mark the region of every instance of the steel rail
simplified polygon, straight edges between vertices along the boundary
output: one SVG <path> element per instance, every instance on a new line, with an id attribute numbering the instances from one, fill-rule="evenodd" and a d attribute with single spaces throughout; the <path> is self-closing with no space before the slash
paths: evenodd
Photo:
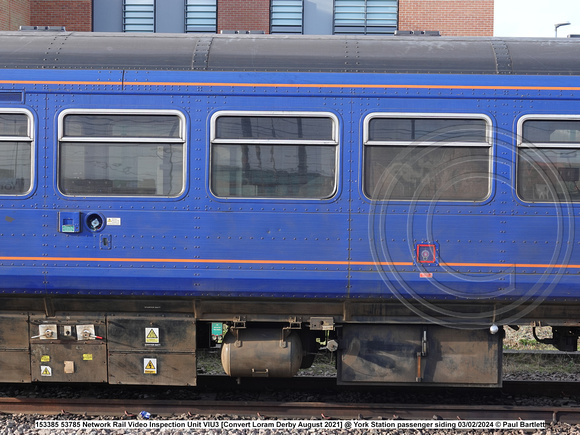
<path id="1" fill-rule="evenodd" d="M 559 422 L 574 424 L 580 423 L 580 406 L 574 406 L 579 400 L 579 383 L 573 382 L 504 381 L 502 389 L 472 388 L 415 387 L 412 394 L 408 387 L 387 387 L 337 386 L 335 378 L 293 378 L 291 387 L 284 383 L 264 384 L 263 379 L 248 379 L 237 385 L 234 379 L 224 376 L 199 376 L 198 388 L 147 388 L 147 398 L 141 398 L 142 389 L 115 389 L 115 398 L 94 398 L 95 391 L 89 392 L 89 397 L 65 398 L 67 388 L 73 388 L 72 396 L 79 396 L 74 386 L 54 384 L 34 385 L 34 393 L 38 394 L 37 388 L 48 387 L 41 391 L 42 397 L 26 397 L 28 388 L 24 385 L 6 385 L 5 394 L 9 395 L 13 387 L 16 397 L 0 397 L 0 412 L 9 413 L 37 414 L 62 419 L 75 419 L 83 415 L 107 416 L 120 419 L 134 419 L 142 410 L 151 413 L 154 418 L 171 416 L 179 418 L 197 419 L 201 416 L 230 415 L 259 418 L 372 419 L 443 419 L 447 420 L 468 419 L 490 420 L 503 419 L 542 420 L 548 423 Z M 553 403 L 540 406 L 522 406 L 511 403 L 520 402 L 517 397 L 554 397 Z M 278 397 L 289 397 L 288 391 L 313 391 L 312 401 L 284 401 Z M 351 403 L 341 403 L 333 399 L 349 392 L 364 392 L 361 402 L 353 398 Z M 468 404 L 474 392 L 481 393 L 476 395 L 476 404 Z M 377 403 L 369 403 L 367 392 L 377 399 Z M 398 398 L 404 399 L 407 403 L 400 403 Z M 441 400 L 445 400 L 445 404 L 438 404 Z"/>
<path id="2" fill-rule="evenodd" d="M 14 398 L 0 398 L 0 412 L 48 415 L 57 415 L 62 419 L 67 419 L 72 415 L 104 415 L 121 418 L 136 418 L 141 411 L 145 410 L 155 416 L 164 417 L 186 415 L 188 419 L 195 419 L 202 415 L 231 415 L 261 418 L 378 419 L 427 419 L 462 420 L 467 419 L 490 420 L 543 420 L 548 423 L 563 422 L 573 424 L 580 424 L 580 407 L 540 406 L 468 405 L 408 404 L 346 403 L 312 402 L 290 402 L 178 400 L 168 400 L 80 399 Z"/>

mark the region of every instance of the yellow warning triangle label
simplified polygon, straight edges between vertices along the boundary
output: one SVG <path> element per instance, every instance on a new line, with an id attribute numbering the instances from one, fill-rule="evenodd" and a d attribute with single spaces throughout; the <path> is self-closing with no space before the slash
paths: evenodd
<path id="1" fill-rule="evenodd" d="M 154 329 L 151 329 L 148 334 L 146 338 L 151 338 L 155 339 L 158 338 L 156 334 Z"/>
<path id="2" fill-rule="evenodd" d="M 41 374 L 43 375 L 47 375 L 50 376 L 50 372 L 48 368 L 49 367 L 45 367 Z"/>
<path id="3" fill-rule="evenodd" d="M 155 366 L 154 366 L 152 361 L 150 360 L 149 360 L 147 365 L 146 365 L 145 369 L 154 370 L 155 370 Z"/>

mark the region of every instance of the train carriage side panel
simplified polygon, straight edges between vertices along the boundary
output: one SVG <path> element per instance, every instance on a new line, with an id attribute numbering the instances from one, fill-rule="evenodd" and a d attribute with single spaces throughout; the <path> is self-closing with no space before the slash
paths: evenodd
<path id="1" fill-rule="evenodd" d="M 552 343 L 561 350 L 576 350 L 579 333 L 577 281 L 580 259 L 575 235 L 580 164 L 576 156 L 580 130 L 578 40 L 423 38 L 188 35 L 96 35 L 65 32 L 50 35 L 2 32 L 0 48 L 0 146 L 6 157 L 0 165 L 0 224 L 3 307 L 0 317 L 0 364 L 7 367 L 0 380 L 27 382 L 93 382 L 195 385 L 198 336 L 230 328 L 223 340 L 224 369 L 232 376 L 291 376 L 311 362 L 321 338 L 337 353 L 339 384 L 430 383 L 489 386 L 501 385 L 501 327 L 539 322 L 553 326 Z"/>
<path id="2" fill-rule="evenodd" d="M 521 192 L 516 192 L 517 157 L 522 150 L 515 133 L 523 134 L 514 127 L 522 116 L 566 122 L 564 127 L 574 131 L 574 121 L 579 109 L 574 91 L 567 91 L 568 97 L 560 103 L 554 100 L 556 93 L 544 85 L 556 83 L 553 77 L 509 77 L 496 83 L 497 91 L 489 87 L 487 78 L 455 76 L 457 90 L 447 76 L 443 85 L 445 95 L 433 95 L 421 76 L 413 76 L 409 84 L 414 95 L 412 100 L 400 99 L 398 93 L 390 92 L 374 104 L 361 99 L 360 111 L 361 169 L 360 208 L 365 214 L 355 214 L 355 230 L 360 229 L 354 251 L 362 260 L 358 270 L 353 271 L 353 293 L 364 292 L 371 298 L 404 299 L 427 305 L 426 318 L 453 322 L 453 315 L 466 322 L 489 322 L 502 317 L 514 321 L 528 314 L 543 301 L 565 300 L 574 296 L 575 270 L 579 262 L 578 253 L 574 248 L 575 204 L 530 197 L 522 201 Z M 493 139 L 490 143 L 489 168 L 473 174 L 462 172 L 470 161 L 459 155 L 455 185 L 490 178 L 489 197 L 453 198 L 445 186 L 438 192 L 431 192 L 438 177 L 449 175 L 454 168 L 450 161 L 434 170 L 425 165 L 438 157 L 436 150 L 450 150 L 454 140 L 449 135 L 433 145 L 433 152 L 427 151 L 432 140 L 425 136 L 422 140 L 392 139 L 388 137 L 390 125 L 405 129 L 405 124 L 432 123 L 435 128 L 444 128 L 443 121 L 450 120 L 450 128 L 462 129 L 461 122 L 453 127 L 453 121 L 475 116 L 488 117 Z M 405 160 L 395 161 L 389 169 L 384 164 L 379 176 L 371 174 L 381 153 L 371 153 L 377 148 L 388 158 L 387 150 L 400 148 L 406 144 Z M 372 186 L 382 188 L 380 200 L 373 202 L 368 199 L 373 192 L 365 192 L 365 177 L 374 178 Z M 464 301 L 464 309 L 445 310 L 446 301 Z M 385 121 L 383 131 L 363 121 L 365 117 Z M 573 79 L 561 78 L 557 80 L 562 88 L 571 88 Z M 521 82 L 529 98 L 513 88 L 513 81 Z M 478 99 L 464 96 L 466 80 Z M 468 305 L 478 306 L 486 316 L 473 315 Z M 562 183 L 573 191 L 569 194 L 574 198 L 574 179 Z M 492 307 L 499 302 L 504 305 L 500 313 Z M 398 177 L 394 182 L 388 179 L 389 171 Z M 370 137 L 369 134 L 385 135 L 386 139 Z M 565 148 L 573 152 L 573 144 L 567 143 Z M 428 77 L 430 85 L 438 82 L 432 77 Z M 363 237 L 366 232 L 370 238 L 370 244 Z M 563 189 L 555 185 L 550 191 Z M 484 160 L 473 157 L 476 163 Z"/>

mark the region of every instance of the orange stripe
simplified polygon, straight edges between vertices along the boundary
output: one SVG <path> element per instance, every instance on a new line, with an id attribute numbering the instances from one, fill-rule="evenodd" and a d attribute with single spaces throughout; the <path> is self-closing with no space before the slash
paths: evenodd
<path id="1" fill-rule="evenodd" d="M 44 85 L 123 85 L 123 82 L 117 82 L 95 81 L 44 81 L 22 80 L 0 80 L 0 84 L 21 84 Z"/>
<path id="2" fill-rule="evenodd" d="M 549 264 L 530 264 L 508 263 L 439 263 L 443 266 L 462 267 L 501 267 L 534 268 L 569 268 L 576 269 L 580 268 L 580 265 Z"/>
<path id="3" fill-rule="evenodd" d="M 27 84 L 50 85 L 113 85 L 144 86 L 178 86 L 197 87 L 201 86 L 206 87 L 216 86 L 231 87 L 264 87 L 269 88 L 276 87 L 299 88 L 325 88 L 388 89 L 406 88 L 409 89 L 447 89 L 452 90 L 456 89 L 465 90 L 528 90 L 551 91 L 580 91 L 580 87 L 533 86 L 479 86 L 457 85 L 414 85 L 392 84 L 306 84 L 284 83 L 223 83 L 201 82 L 125 82 L 113 81 L 109 82 L 103 81 L 43 81 L 21 80 L 0 80 L 0 84 Z"/>
<path id="4" fill-rule="evenodd" d="M 580 87 L 557 87 L 551 86 L 547 87 L 529 86 L 479 86 L 457 85 L 414 85 L 392 84 L 315 84 L 293 84 L 279 83 L 275 84 L 265 83 L 199 83 L 177 82 L 126 82 L 125 85 L 144 86 L 161 86 L 165 85 L 170 86 L 216 86 L 239 87 L 278 87 L 301 88 L 351 88 L 362 89 L 366 88 L 373 89 L 394 89 L 398 88 L 421 89 L 448 89 L 452 90 L 456 89 L 467 90 L 545 90 L 568 91 L 579 91 Z"/>
<path id="5" fill-rule="evenodd" d="M 41 261 L 45 262 L 49 261 L 88 262 L 124 262 L 147 263 L 182 263 L 215 264 L 219 263 L 224 264 L 278 264 L 301 265 L 341 265 L 372 266 L 376 265 L 387 266 L 415 266 L 414 262 L 385 262 L 363 261 L 334 261 L 286 260 L 255 260 L 233 259 L 182 259 L 138 258 L 103 258 L 81 257 L 15 257 L 1 256 L 0 261 Z M 561 268 L 580 269 L 580 265 L 548 264 L 529 264 L 507 263 L 439 263 L 439 266 L 448 267 L 497 267 L 506 268 L 510 267 L 519 268 Z"/>
<path id="6" fill-rule="evenodd" d="M 247 260 L 241 259 L 237 260 L 229 259 L 170 259 L 148 258 L 104 258 L 76 257 L 0 257 L 0 261 L 58 261 L 81 262 L 132 262 L 151 263 L 155 262 L 164 263 L 189 263 L 212 264 L 218 263 L 227 264 L 285 264 L 308 265 L 373 265 L 378 264 L 383 265 L 412 266 L 413 262 L 360 262 L 338 261 L 316 261 L 300 260 L 296 261 L 290 260 Z"/>

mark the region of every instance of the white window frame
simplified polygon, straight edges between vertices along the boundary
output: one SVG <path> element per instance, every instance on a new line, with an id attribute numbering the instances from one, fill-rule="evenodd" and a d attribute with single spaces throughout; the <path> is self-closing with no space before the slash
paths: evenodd
<path id="1" fill-rule="evenodd" d="M 565 121 L 567 120 L 580 122 L 580 115 L 568 114 L 529 114 L 518 118 L 516 135 L 517 139 L 517 148 L 515 177 L 516 193 L 521 201 L 531 204 L 540 202 L 545 203 L 566 203 L 564 199 L 558 200 L 550 200 L 550 194 L 544 197 L 540 197 L 535 200 L 523 199 L 520 195 L 520 180 L 519 171 L 520 149 L 534 149 L 538 150 L 545 149 L 561 149 L 565 148 L 574 149 L 580 152 L 580 143 L 566 142 L 528 142 L 524 140 L 523 131 L 525 121 Z M 580 200 L 572 201 L 574 204 L 578 204 Z"/>
<path id="2" fill-rule="evenodd" d="M 36 155 L 34 118 L 31 112 L 27 109 L 11 108 L 4 108 L 0 108 L 0 114 L 21 114 L 26 115 L 27 119 L 28 119 L 26 136 L 0 136 L 0 142 L 29 142 L 31 147 L 30 154 L 30 185 L 27 191 L 15 194 L 0 193 L 0 196 L 26 196 L 30 194 L 34 188 L 36 172 L 35 167 Z"/>
<path id="3" fill-rule="evenodd" d="M 109 109 L 68 109 L 60 113 L 58 117 L 57 168 L 56 182 L 58 190 L 63 196 L 70 197 L 92 197 L 121 198 L 153 198 L 158 200 L 167 198 L 172 199 L 178 198 L 184 194 L 186 187 L 187 173 L 188 169 L 187 158 L 188 153 L 187 138 L 186 134 L 187 130 L 187 125 L 186 118 L 183 113 L 177 110 L 142 110 L 120 109 L 113 110 Z M 60 189 L 60 176 L 61 172 L 60 161 L 61 143 L 90 143 L 95 142 L 115 144 L 116 143 L 149 143 L 182 144 L 183 150 L 182 154 L 183 160 L 181 183 L 181 188 L 179 192 L 173 195 L 168 196 L 160 195 L 138 195 L 76 194 L 72 195 L 64 193 Z M 160 116 L 169 115 L 178 117 L 180 121 L 179 134 L 177 138 L 155 137 L 141 137 L 81 136 L 64 136 L 64 126 L 65 118 L 69 115 L 158 115 Z"/>
<path id="4" fill-rule="evenodd" d="M 395 146 L 446 147 L 456 147 L 489 148 L 488 180 L 487 193 L 485 198 L 475 200 L 465 199 L 437 199 L 438 202 L 457 202 L 480 203 L 489 199 L 492 192 L 493 146 L 493 124 L 491 118 L 484 114 L 452 113 L 434 113 L 422 112 L 418 113 L 408 112 L 401 113 L 379 112 L 374 112 L 365 117 L 363 123 L 363 153 L 360 184 L 364 197 L 372 201 L 383 201 L 379 199 L 370 198 L 365 189 L 366 163 L 366 154 L 365 147 L 370 146 Z M 369 126 L 372 119 L 436 119 L 481 120 L 486 122 L 485 142 L 457 142 L 442 143 L 438 141 L 428 141 L 422 140 L 418 143 L 417 141 L 392 141 L 370 140 L 369 137 L 370 130 Z M 430 202 L 433 200 L 427 199 L 387 199 L 388 201 L 407 202 Z"/>
<path id="5" fill-rule="evenodd" d="M 213 114 L 210 120 L 210 140 L 208 189 L 216 198 L 237 200 L 244 199 L 267 201 L 289 200 L 294 201 L 309 200 L 313 201 L 328 200 L 333 198 L 337 195 L 338 189 L 340 167 L 339 163 L 340 151 L 339 121 L 337 116 L 330 112 L 286 111 L 220 111 Z M 218 118 L 229 116 L 252 117 L 295 117 L 324 118 L 331 119 L 333 124 L 332 129 L 332 136 L 331 140 L 314 140 L 308 139 L 303 141 L 303 144 L 315 146 L 335 146 L 335 151 L 334 168 L 335 168 L 333 192 L 327 197 L 321 198 L 306 197 L 306 198 L 286 197 L 236 196 L 232 197 L 220 196 L 213 192 L 212 187 L 212 170 L 213 166 L 212 157 L 212 148 L 214 144 L 246 144 L 250 144 L 261 145 L 265 144 L 288 145 L 301 145 L 300 141 L 292 139 L 291 140 L 267 139 L 218 139 L 216 136 L 217 131 L 216 124 Z"/>

